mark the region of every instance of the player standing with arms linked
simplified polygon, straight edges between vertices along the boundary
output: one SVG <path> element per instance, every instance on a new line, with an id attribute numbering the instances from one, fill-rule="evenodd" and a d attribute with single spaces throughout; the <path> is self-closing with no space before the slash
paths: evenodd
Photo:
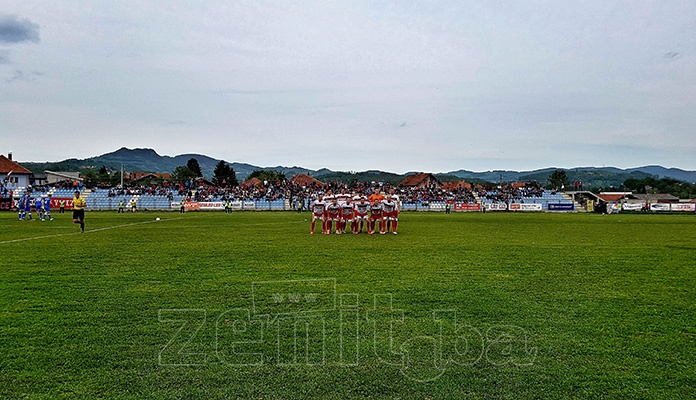
<path id="1" fill-rule="evenodd" d="M 370 211 L 369 228 L 368 234 L 371 235 L 375 232 L 376 225 L 378 221 L 380 224 L 380 231 L 381 235 L 386 233 L 384 229 L 385 228 L 383 220 L 383 206 L 381 202 L 377 200 L 374 200 L 370 207 Z"/>
<path id="2" fill-rule="evenodd" d="M 354 215 L 354 206 L 352 203 L 352 199 L 350 196 L 345 199 L 344 203 L 341 207 L 340 228 L 340 232 L 344 234 L 348 223 L 351 222 L 351 228 L 354 232 L 355 228 Z"/>
<path id="3" fill-rule="evenodd" d="M 317 199 L 311 205 L 312 212 L 312 216 L 311 229 L 310 234 L 314 234 L 315 223 L 317 219 L 322 220 L 322 232 L 324 233 L 326 232 L 325 223 L 325 217 L 326 203 L 323 199 L 323 195 L 319 194 Z"/>
<path id="4" fill-rule="evenodd" d="M 335 225 L 335 234 L 341 234 L 340 227 L 340 223 L 341 215 L 340 217 L 341 207 L 338 203 L 338 199 L 333 196 L 327 196 L 330 201 L 326 207 L 326 216 L 325 223 L 326 229 L 325 234 L 330 234 L 332 229 L 332 225 Z M 335 221 L 335 224 L 332 223 Z"/>
<path id="5" fill-rule="evenodd" d="M 398 223 L 398 218 L 402 204 L 399 195 L 397 194 L 396 193 L 395 189 L 391 188 L 389 192 L 393 201 L 396 203 L 396 208 L 394 212 L 391 214 L 393 214 L 392 227 L 392 231 L 396 233 L 396 226 Z M 389 231 L 389 226 L 387 226 L 387 231 Z"/>
<path id="6" fill-rule="evenodd" d="M 386 196 L 386 199 L 381 202 L 383 209 L 382 232 L 380 233 L 385 234 L 388 229 L 390 222 L 393 234 L 397 234 L 396 230 L 398 218 L 398 206 L 397 202 L 393 199 L 391 194 Z"/>
<path id="7" fill-rule="evenodd" d="M 75 196 L 73 199 L 73 223 L 80 223 L 81 232 L 84 233 L 84 212 L 86 205 L 85 199 L 81 197 L 79 191 L 75 191 Z"/>
<path id="8" fill-rule="evenodd" d="M 369 233 L 370 227 L 369 229 L 368 211 L 370 207 L 370 204 L 365 196 L 356 196 L 354 204 L 355 214 L 353 225 L 353 233 L 357 234 L 361 232 L 366 221 L 368 225 L 367 229 Z"/>

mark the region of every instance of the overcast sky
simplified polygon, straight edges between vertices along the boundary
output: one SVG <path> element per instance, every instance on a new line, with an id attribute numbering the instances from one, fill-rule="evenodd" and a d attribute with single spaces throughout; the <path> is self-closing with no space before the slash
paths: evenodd
<path id="1" fill-rule="evenodd" d="M 696 0 L 644 1 L 459 1 L 282 1 L 208 0 L 201 2 L 170 0 L 66 1 L 4 0 L 0 9 L 0 155 L 12 151 L 16 161 L 48 161 L 95 156 L 124 147 L 149 147 L 164 155 L 201 153 L 217 158 L 266 166 L 278 165 L 353 170 L 379 169 L 394 172 L 508 169 L 521 170 L 545 167 L 607 166 L 630 167 L 652 164 L 696 170 Z"/>

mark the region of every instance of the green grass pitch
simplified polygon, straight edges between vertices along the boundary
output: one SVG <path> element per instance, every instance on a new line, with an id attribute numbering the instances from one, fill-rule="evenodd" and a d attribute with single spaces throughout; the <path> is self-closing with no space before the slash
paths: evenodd
<path id="1" fill-rule="evenodd" d="M 448 399 L 485 398 L 693 398 L 696 377 L 696 215 L 478 214 L 402 213 L 398 235 L 309 235 L 309 214 L 273 212 L 125 214 L 88 211 L 84 235 L 65 213 L 51 222 L 19 222 L 14 214 L 0 213 L 0 398 L 74 399 L 79 398 L 250 398 L 254 399 L 353 398 Z"/>

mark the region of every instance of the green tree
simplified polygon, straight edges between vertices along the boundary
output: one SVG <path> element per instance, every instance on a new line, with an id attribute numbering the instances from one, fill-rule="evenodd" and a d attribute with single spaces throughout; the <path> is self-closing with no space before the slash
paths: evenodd
<path id="1" fill-rule="evenodd" d="M 568 178 L 565 170 L 558 169 L 551 173 L 548 179 L 552 189 L 560 190 L 564 186 L 568 186 Z"/>
<path id="2" fill-rule="evenodd" d="M 224 160 L 220 160 L 216 165 L 213 172 L 213 182 L 218 186 L 238 186 L 238 181 L 234 169 L 229 166 Z"/>
<path id="3" fill-rule="evenodd" d="M 94 187 L 98 182 L 98 175 L 91 169 L 85 169 L 80 172 L 80 173 L 83 179 L 83 183 L 88 187 Z"/>
<path id="4" fill-rule="evenodd" d="M 177 166 L 172 173 L 172 180 L 176 182 L 184 182 L 188 181 L 197 177 L 197 175 L 192 172 L 187 166 Z"/>
<path id="5" fill-rule="evenodd" d="M 99 183 L 105 183 L 110 184 L 110 176 L 108 171 L 106 167 L 102 166 L 99 171 L 98 174 L 97 179 Z"/>
<path id="6" fill-rule="evenodd" d="M 120 184 L 121 175 L 121 171 L 117 171 L 112 174 L 111 174 L 109 178 L 109 182 L 111 186 L 116 186 Z"/>
<path id="7" fill-rule="evenodd" d="M 628 179 L 624 182 L 623 186 L 629 190 L 633 191 L 640 194 L 651 193 L 665 193 L 673 195 L 683 199 L 693 198 L 696 194 L 696 185 L 674 179 L 668 178 L 657 179 L 650 177 L 639 179 Z"/>
<path id="8" fill-rule="evenodd" d="M 194 174 L 194 178 L 198 178 L 203 176 L 201 168 L 196 158 L 192 158 L 187 161 L 186 167 Z"/>

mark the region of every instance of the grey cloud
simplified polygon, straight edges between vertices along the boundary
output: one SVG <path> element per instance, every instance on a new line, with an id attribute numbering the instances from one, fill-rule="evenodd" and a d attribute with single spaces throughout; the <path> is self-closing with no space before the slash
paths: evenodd
<path id="1" fill-rule="evenodd" d="M 20 19 L 14 15 L 0 15 L 0 43 L 38 42 L 40 40 L 39 31 L 39 25 L 34 23 L 27 19 Z"/>
<path id="2" fill-rule="evenodd" d="M 10 63 L 9 52 L 4 50 L 0 50 L 0 64 L 8 64 Z"/>
<path id="3" fill-rule="evenodd" d="M 24 74 L 21 70 L 17 70 L 13 75 L 7 78 L 5 78 L 5 82 L 7 83 L 11 83 L 15 81 L 24 79 Z"/>
<path id="4" fill-rule="evenodd" d="M 11 83 L 17 81 L 31 82 L 35 82 L 37 77 L 43 76 L 43 72 L 39 71 L 32 71 L 27 74 L 20 70 L 16 70 L 11 76 L 5 79 L 5 83 Z"/>

